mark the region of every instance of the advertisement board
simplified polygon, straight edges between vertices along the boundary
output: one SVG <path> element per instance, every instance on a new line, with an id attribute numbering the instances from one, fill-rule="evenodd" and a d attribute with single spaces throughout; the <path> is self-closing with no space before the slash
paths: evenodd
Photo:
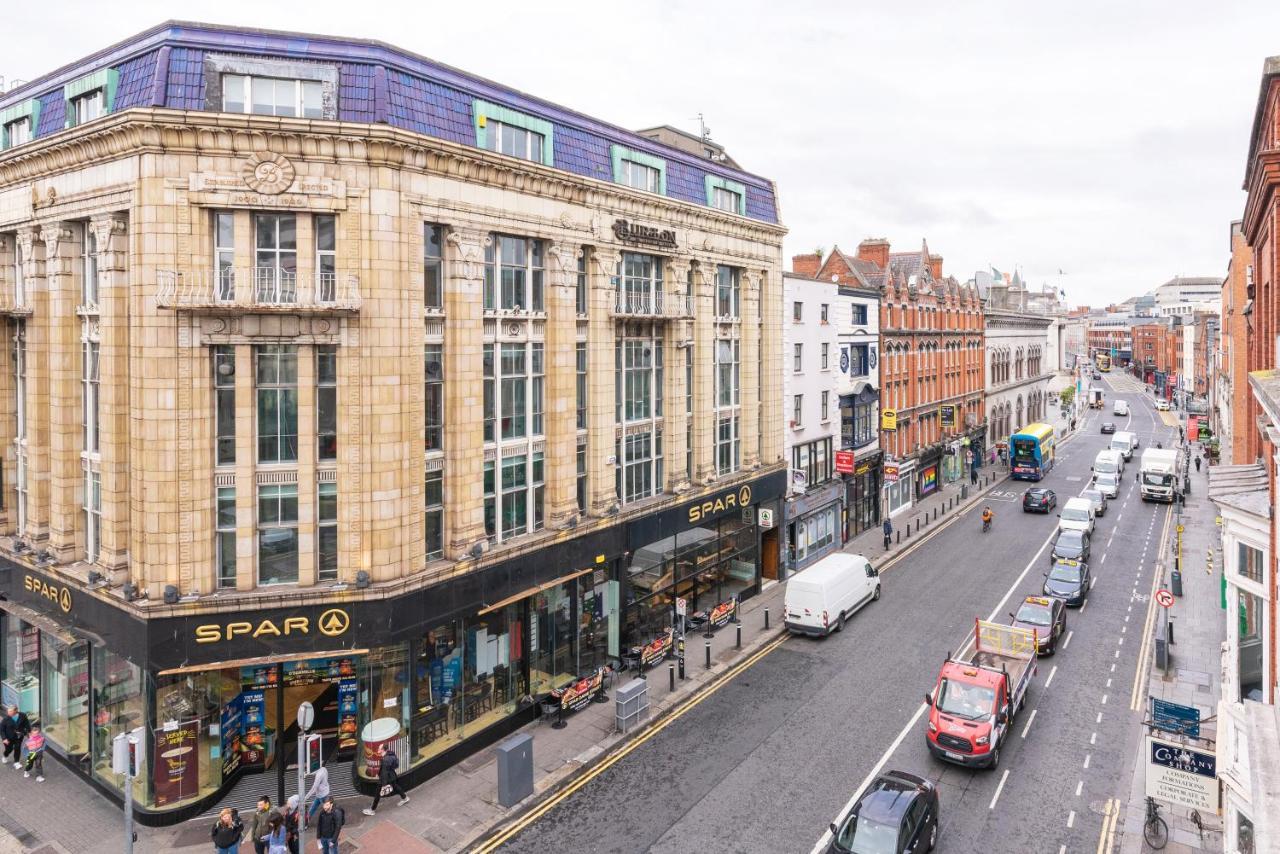
<path id="1" fill-rule="evenodd" d="M 1219 788 L 1216 772 L 1216 755 L 1163 739 L 1147 736 L 1146 796 L 1184 807 L 1203 811 L 1216 812 L 1219 807 Z"/>
<path id="2" fill-rule="evenodd" d="M 834 464 L 836 472 L 845 473 L 853 473 L 855 466 L 855 455 L 853 451 L 847 451 L 839 450 L 835 452 Z"/>

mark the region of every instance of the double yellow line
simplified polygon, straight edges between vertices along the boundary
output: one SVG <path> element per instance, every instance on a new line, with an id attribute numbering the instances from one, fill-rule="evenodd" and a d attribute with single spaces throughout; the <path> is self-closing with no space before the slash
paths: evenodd
<path id="1" fill-rule="evenodd" d="M 1155 593 L 1160 582 L 1161 574 L 1157 570 L 1154 574 L 1148 597 L 1148 608 L 1143 628 L 1130 704 L 1131 711 L 1140 711 L 1143 705 L 1150 663 L 1151 648 L 1153 641 L 1153 629 L 1158 607 L 1155 601 Z M 1173 511 L 1172 503 L 1167 509 L 1164 524 L 1161 531 L 1155 565 L 1159 567 L 1164 554 Z"/>
<path id="2" fill-rule="evenodd" d="M 1114 846 L 1116 829 L 1120 812 L 1120 800 L 1112 798 L 1106 801 L 1102 826 L 1098 845 L 1096 850 L 1097 854 L 1110 854 Z"/>
<path id="3" fill-rule="evenodd" d="M 513 838 L 556 806 L 582 788 L 608 769 L 676 721 L 727 684 L 742 671 L 751 666 L 780 646 L 788 639 L 789 635 L 784 633 L 767 643 L 760 649 L 727 670 L 713 683 L 686 700 L 673 711 L 648 728 L 643 734 L 625 744 L 622 748 L 611 754 L 584 774 L 474 849 L 475 854 L 489 854 Z"/>

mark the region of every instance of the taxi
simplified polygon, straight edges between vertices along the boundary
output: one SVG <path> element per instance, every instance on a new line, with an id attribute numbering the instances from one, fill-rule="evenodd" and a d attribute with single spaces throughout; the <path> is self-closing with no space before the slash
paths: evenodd
<path id="1" fill-rule="evenodd" d="M 1045 581 L 1043 591 L 1045 595 L 1062 599 L 1068 607 L 1082 607 L 1088 592 L 1091 580 L 1088 564 L 1074 559 L 1059 558 L 1053 564 L 1050 570 L 1045 573 Z"/>
<path id="2" fill-rule="evenodd" d="M 1016 613 L 1009 613 L 1013 627 L 1035 630 L 1037 640 L 1037 653 L 1042 656 L 1055 654 L 1060 637 L 1067 631 L 1065 600 L 1055 597 L 1027 596 Z"/>

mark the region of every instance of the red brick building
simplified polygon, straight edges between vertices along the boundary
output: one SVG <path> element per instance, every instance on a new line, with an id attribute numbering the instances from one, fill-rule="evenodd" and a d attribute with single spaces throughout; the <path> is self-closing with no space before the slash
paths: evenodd
<path id="1" fill-rule="evenodd" d="M 1133 368 L 1143 381 L 1154 384 L 1158 395 L 1170 397 L 1174 386 L 1173 380 L 1181 369 L 1182 351 L 1182 328 L 1155 322 L 1134 325 L 1131 331 L 1133 347 Z"/>
<path id="2" fill-rule="evenodd" d="M 1253 284 L 1253 258 L 1251 249 L 1243 235 L 1243 222 L 1232 222 L 1230 243 L 1231 259 L 1223 286 L 1221 309 L 1221 331 L 1217 364 L 1218 370 L 1212 396 L 1213 431 L 1219 436 L 1221 461 L 1236 465 L 1254 463 L 1256 458 L 1249 456 L 1249 444 L 1246 433 L 1257 431 L 1248 420 L 1250 392 L 1247 379 L 1249 348 L 1249 337 L 1247 309 L 1251 309 L 1249 292 Z"/>
<path id="3" fill-rule="evenodd" d="M 963 477 L 970 452 L 982 457 L 985 441 L 983 310 L 977 290 L 942 274 L 943 257 L 930 253 L 926 242 L 917 251 L 893 253 L 887 240 L 864 240 L 852 258 L 835 247 L 817 271 L 816 278 L 878 289 L 880 295 L 881 446 L 886 454 L 885 497 L 889 514 L 936 490 L 942 483 Z M 897 481 L 889 481 L 896 467 Z"/>

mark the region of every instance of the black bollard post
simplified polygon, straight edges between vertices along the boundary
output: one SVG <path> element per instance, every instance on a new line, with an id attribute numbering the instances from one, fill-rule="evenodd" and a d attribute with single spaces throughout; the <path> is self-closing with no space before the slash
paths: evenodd
<path id="1" fill-rule="evenodd" d="M 897 534 L 897 539 L 896 541 L 899 545 L 901 542 L 901 537 L 902 533 L 900 529 L 896 532 Z"/>
<path id="2" fill-rule="evenodd" d="M 742 647 L 742 628 L 740 623 L 736 627 L 736 642 L 735 647 L 740 650 Z"/>
<path id="3" fill-rule="evenodd" d="M 675 663 L 669 663 L 669 691 L 674 691 L 676 682 Z"/>
<path id="4" fill-rule="evenodd" d="M 705 668 L 709 669 L 711 666 L 711 645 L 710 641 L 705 641 Z"/>

